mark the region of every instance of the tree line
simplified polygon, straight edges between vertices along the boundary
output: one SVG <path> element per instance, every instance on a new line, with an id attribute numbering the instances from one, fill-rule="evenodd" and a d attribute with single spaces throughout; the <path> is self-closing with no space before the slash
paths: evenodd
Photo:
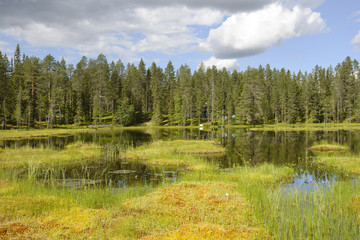
<path id="1" fill-rule="evenodd" d="M 215 66 L 206 68 L 202 62 L 193 73 L 187 64 L 176 70 L 170 60 L 164 70 L 154 62 L 147 68 L 143 60 L 136 65 L 128 63 L 126 68 L 121 60 L 109 63 L 102 53 L 95 60 L 84 57 L 74 66 L 66 63 L 64 59 L 59 61 L 49 54 L 42 59 L 22 54 L 18 44 L 11 60 L 0 51 L 0 101 L 1 105 L 0 118 L 2 129 L 10 127 L 44 127 L 51 128 L 55 126 L 72 124 L 81 125 L 121 124 L 125 126 L 139 124 L 151 121 L 152 125 L 195 125 L 206 122 L 210 124 L 238 124 L 320 122 L 360 122 L 360 78 L 358 61 L 348 57 L 334 68 L 315 66 L 311 72 L 292 72 L 288 70 L 272 68 L 268 65 L 256 68 L 250 67 L 241 72 L 235 70 L 231 72 L 224 68 L 219 70 Z"/>

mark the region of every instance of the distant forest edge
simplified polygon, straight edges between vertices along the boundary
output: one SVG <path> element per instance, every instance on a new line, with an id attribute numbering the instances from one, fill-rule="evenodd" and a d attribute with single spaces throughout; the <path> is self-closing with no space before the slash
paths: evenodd
<path id="1" fill-rule="evenodd" d="M 188 65 L 183 65 L 176 71 L 170 61 L 165 69 L 159 68 L 154 61 L 148 69 L 141 58 L 139 65 L 129 64 L 125 67 L 121 61 L 109 63 L 102 53 L 95 59 L 82 58 L 76 65 L 66 64 L 65 60 L 57 61 L 53 56 L 48 55 L 42 59 L 21 54 L 19 44 L 11 60 L 0 51 L 0 121 L 2 129 L 17 127 L 46 127 L 51 128 L 56 125 L 97 125 L 104 124 L 137 125 L 149 122 L 153 125 L 195 125 L 206 122 L 210 124 L 233 124 L 290 123 L 306 122 L 310 123 L 351 122 L 360 122 L 360 85 L 359 62 L 348 57 L 334 68 L 315 66 L 311 73 L 303 72 L 293 73 L 289 70 L 272 68 L 268 65 L 255 68 L 248 67 L 246 71 L 240 72 L 235 70 L 231 72 L 225 69 L 207 68 L 202 63 L 193 73 Z"/>

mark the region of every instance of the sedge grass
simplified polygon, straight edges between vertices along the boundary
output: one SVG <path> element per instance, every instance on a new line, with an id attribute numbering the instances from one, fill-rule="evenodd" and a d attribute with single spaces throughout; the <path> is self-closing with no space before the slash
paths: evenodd
<path id="1" fill-rule="evenodd" d="M 269 124 L 253 127 L 249 129 L 252 131 L 329 131 L 350 130 L 356 130 L 360 129 L 360 124 L 358 123 L 301 123 L 291 124 L 279 123 L 277 124 Z"/>
<path id="2" fill-rule="evenodd" d="M 89 131 L 93 131 L 93 129 L 83 128 L 76 128 L 72 129 L 68 128 L 62 128 L 60 129 L 32 129 L 22 130 L 24 129 L 18 130 L 1 130 L 0 133 L 0 140 L 17 140 L 21 139 L 38 138 L 45 138 L 51 136 L 68 136 L 73 135 L 80 132 Z"/>
<path id="3" fill-rule="evenodd" d="M 319 165 L 339 171 L 352 174 L 360 175 L 360 155 L 354 153 L 348 152 L 349 148 L 346 146 L 338 144 L 331 144 L 321 143 L 314 145 L 309 149 L 315 152 L 316 157 L 311 159 L 313 162 Z"/>
<path id="4" fill-rule="evenodd" d="M 81 160 L 92 159 L 99 157 L 101 153 L 101 149 L 98 145 L 94 144 L 73 143 L 65 147 L 65 149 L 60 150 L 56 150 L 45 147 L 41 148 L 32 148 L 27 146 L 19 148 L 13 149 L 5 149 L 0 152 L 0 168 L 13 168 L 33 166 L 43 166 L 63 163 L 67 163 Z"/>
<path id="5" fill-rule="evenodd" d="M 177 140 L 175 141 L 160 141 L 154 142 L 148 145 L 138 147 L 138 148 L 129 149 L 125 154 L 125 159 L 132 161 L 136 161 L 155 166 L 170 166 L 183 167 L 189 170 L 209 170 L 213 167 L 203 159 L 201 156 L 215 154 L 221 154 L 225 152 L 225 148 L 213 141 L 189 140 L 190 141 Z"/>

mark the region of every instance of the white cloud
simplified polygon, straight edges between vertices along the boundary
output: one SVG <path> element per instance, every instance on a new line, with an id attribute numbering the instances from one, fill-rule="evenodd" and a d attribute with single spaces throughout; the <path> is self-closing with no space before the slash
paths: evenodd
<path id="1" fill-rule="evenodd" d="M 309 8 L 314 9 L 321 5 L 325 0 L 284 0 L 284 5 L 289 8 L 292 8 L 296 6 L 299 6 L 303 8 Z"/>
<path id="2" fill-rule="evenodd" d="M 280 4 L 272 4 L 260 10 L 252 12 L 235 14 L 226 19 L 221 26 L 210 31 L 208 39 L 199 45 L 205 50 L 213 53 L 217 58 L 240 58 L 255 55 L 261 53 L 274 46 L 279 44 L 284 40 L 306 34 L 314 34 L 323 31 L 325 27 L 325 21 L 321 18 L 320 13 L 314 12 L 309 8 L 303 8 L 296 6 L 291 10 L 286 8 Z"/>
<path id="3" fill-rule="evenodd" d="M 360 46 L 360 29 L 358 33 L 352 40 L 351 43 L 355 45 L 359 45 L 357 46 L 356 47 L 357 50 Z"/>
<path id="4" fill-rule="evenodd" d="M 238 65 L 237 59 L 218 59 L 214 57 L 210 57 L 210 58 L 204 61 L 203 62 L 205 66 L 206 67 L 210 67 L 215 66 L 218 68 L 216 69 L 221 69 L 225 67 L 227 70 L 231 70 L 238 69 L 239 67 L 239 63 Z"/>
<path id="5" fill-rule="evenodd" d="M 216 0 L 118 0 L 99 1 L 95 0 L 18 0 L 14 1 L 6 0 L 0 0 L 0 32 L 19 41 L 24 41 L 32 47 L 53 47 L 73 50 L 78 54 L 94 57 L 100 53 L 109 54 L 116 54 L 124 60 L 137 59 L 143 52 L 157 52 L 174 55 L 195 51 L 199 51 L 199 47 L 215 54 L 216 58 L 235 58 L 257 54 L 278 43 L 285 39 L 304 34 L 315 33 L 325 25 L 319 14 L 303 8 L 320 4 L 324 0 L 224 0 L 220 1 Z M 207 40 L 201 38 L 198 32 L 199 26 L 204 29 L 206 35 L 207 30 L 222 23 L 220 27 L 211 31 Z M 286 7 L 289 3 L 301 6 L 290 10 Z M 229 17 L 223 22 L 225 15 Z"/>
<path id="6" fill-rule="evenodd" d="M 7 14 L 1 15 L 2 10 L 0 10 L 0 32 L 15 38 L 19 41 L 25 41 L 34 47 L 49 47 L 72 48 L 78 51 L 82 55 L 86 55 L 92 57 L 100 53 L 109 54 L 115 53 L 127 59 L 132 59 L 139 53 L 150 51 L 155 51 L 170 54 L 184 53 L 196 49 L 200 40 L 196 35 L 196 29 L 192 26 L 196 24 L 208 27 L 220 23 L 223 19 L 223 13 L 219 11 L 208 8 L 198 9 L 191 9 L 185 6 L 149 8 L 121 8 L 107 9 L 110 11 L 99 14 L 79 11 L 76 16 L 60 15 L 56 13 L 51 17 L 41 12 L 39 15 L 23 12 L 22 18 L 14 18 L 12 14 Z M 59 6 L 60 14 L 63 6 Z M 73 6 L 69 6 L 71 13 Z M 55 9 L 49 9 L 50 13 Z M 132 35 L 137 33 L 137 37 Z"/>

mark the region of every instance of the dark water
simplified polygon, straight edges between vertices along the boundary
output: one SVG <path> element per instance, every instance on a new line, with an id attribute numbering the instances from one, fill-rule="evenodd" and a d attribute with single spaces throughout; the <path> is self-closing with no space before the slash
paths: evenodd
<path id="1" fill-rule="evenodd" d="M 360 131 L 302 132 L 264 132 L 258 131 L 254 132 L 247 129 L 222 129 L 215 131 L 201 131 L 197 129 L 145 129 L 143 130 L 97 130 L 96 132 L 78 133 L 74 136 L 52 137 L 41 139 L 13 140 L 0 141 L 0 148 L 15 148 L 26 145 L 34 147 L 48 146 L 54 149 L 61 149 L 69 143 L 79 141 L 88 143 L 93 142 L 102 145 L 106 149 L 116 149 L 123 152 L 130 147 L 135 147 L 158 140 L 195 139 L 214 139 L 219 141 L 226 147 L 227 151 L 225 155 L 220 157 L 208 157 L 206 160 L 223 169 L 246 165 L 255 165 L 266 162 L 278 165 L 286 165 L 292 167 L 296 170 L 297 176 L 289 186 L 300 186 L 305 189 L 310 188 L 317 183 L 327 183 L 339 180 L 351 180 L 350 176 L 319 167 L 311 163 L 312 152 L 307 149 L 316 142 L 322 141 L 332 143 L 347 144 L 352 152 L 358 152 L 360 148 Z M 35 174 L 37 178 L 57 180 L 68 187 L 77 187 L 87 184 L 102 184 L 116 188 L 122 188 L 135 185 L 155 185 L 175 181 L 179 178 L 178 173 L 184 169 L 165 168 L 156 168 L 137 163 L 129 162 L 121 158 L 121 154 L 118 154 L 109 161 L 107 156 L 103 156 L 97 161 L 91 163 L 71 164 L 43 169 L 36 169 L 34 173 L 30 170 L 23 170 L 19 175 Z"/>

